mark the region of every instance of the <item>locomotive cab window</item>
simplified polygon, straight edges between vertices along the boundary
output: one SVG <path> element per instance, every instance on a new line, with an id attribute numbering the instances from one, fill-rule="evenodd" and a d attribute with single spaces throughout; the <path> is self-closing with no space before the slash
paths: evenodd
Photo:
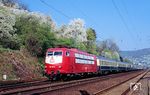
<path id="1" fill-rule="evenodd" d="M 62 52 L 60 51 L 56 51 L 55 53 L 54 51 L 54 56 L 61 56 L 62 54 Z"/>
<path id="2" fill-rule="evenodd" d="M 70 56 L 70 55 L 69 51 L 66 51 L 66 56 Z"/>
<path id="3" fill-rule="evenodd" d="M 48 51 L 47 56 L 52 56 L 53 54 L 53 52 L 49 52 Z"/>

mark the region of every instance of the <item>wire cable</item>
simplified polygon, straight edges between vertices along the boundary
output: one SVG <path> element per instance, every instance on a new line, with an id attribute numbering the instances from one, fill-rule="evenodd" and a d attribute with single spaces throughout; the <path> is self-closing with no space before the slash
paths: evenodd
<path id="1" fill-rule="evenodd" d="M 127 31 L 130 35 L 134 42 L 134 37 L 127 24 L 124 18 L 121 13 L 114 0 L 112 0 L 112 2 L 116 10 L 122 21 Z M 138 45 L 135 39 L 136 47 L 138 46 Z M 136 48 L 135 47 L 135 49 L 136 49 Z"/>
<path id="2" fill-rule="evenodd" d="M 70 17 L 61 11 L 57 9 L 51 5 L 47 3 L 43 0 L 39 0 L 44 4 L 58 13 L 62 15 L 68 19 L 70 20 L 72 18 Z"/>

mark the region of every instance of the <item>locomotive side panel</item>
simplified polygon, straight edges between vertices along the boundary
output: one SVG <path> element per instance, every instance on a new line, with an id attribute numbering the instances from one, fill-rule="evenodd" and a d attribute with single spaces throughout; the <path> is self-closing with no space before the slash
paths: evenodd
<path id="1" fill-rule="evenodd" d="M 93 72 L 97 72 L 97 67 L 96 56 L 87 54 L 88 53 L 79 52 L 75 52 L 74 54 L 75 58 L 75 62 L 74 67 L 75 68 L 74 71 L 76 73 L 82 73 Z"/>

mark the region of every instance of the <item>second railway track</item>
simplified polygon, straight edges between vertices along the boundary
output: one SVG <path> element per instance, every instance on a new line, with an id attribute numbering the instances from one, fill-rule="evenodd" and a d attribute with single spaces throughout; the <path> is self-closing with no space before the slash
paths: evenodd
<path id="1" fill-rule="evenodd" d="M 116 92 L 119 92 L 119 94 L 117 93 L 112 93 L 115 92 L 110 90 L 113 90 L 119 86 L 120 86 L 133 79 L 139 76 L 136 82 L 135 83 L 139 82 L 141 78 L 142 79 L 149 71 L 147 71 L 143 73 L 140 75 L 141 76 L 137 75 L 123 81 L 119 82 L 116 84 L 110 86 L 106 88 L 101 90 L 94 93 L 93 95 L 128 95 L 126 94 L 130 91 L 130 87 L 128 84 L 128 88 L 121 92 L 120 92 L 116 90 Z M 134 86 L 134 85 L 133 84 L 133 86 Z M 123 89 L 123 88 L 122 87 L 122 89 Z"/>

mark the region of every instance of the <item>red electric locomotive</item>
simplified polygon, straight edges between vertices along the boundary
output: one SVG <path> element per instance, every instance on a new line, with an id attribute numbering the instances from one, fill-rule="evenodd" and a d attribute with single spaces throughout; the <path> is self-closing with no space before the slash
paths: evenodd
<path id="1" fill-rule="evenodd" d="M 95 55 L 89 54 L 85 52 L 81 51 L 77 49 L 71 48 L 49 48 L 46 53 L 45 64 L 45 71 L 46 75 L 47 75 L 51 77 L 53 77 L 59 75 L 73 75 L 80 74 L 91 73 L 95 73 L 97 72 L 97 68 L 96 57 Z"/>

